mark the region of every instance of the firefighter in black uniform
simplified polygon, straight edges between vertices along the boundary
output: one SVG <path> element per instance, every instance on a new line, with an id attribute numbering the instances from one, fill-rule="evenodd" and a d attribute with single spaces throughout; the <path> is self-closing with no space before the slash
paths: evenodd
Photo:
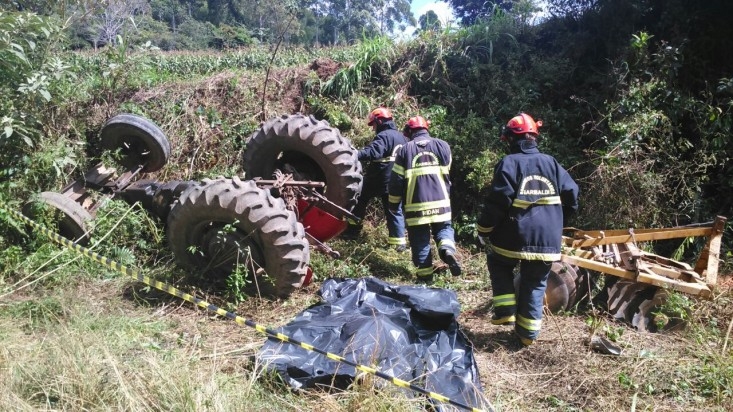
<path id="1" fill-rule="evenodd" d="M 375 108 L 369 115 L 368 125 L 373 127 L 376 135 L 372 142 L 358 152 L 358 159 L 369 163 L 365 176 L 362 191 L 357 204 L 351 212 L 360 219 L 364 217 L 368 204 L 372 198 L 377 197 L 381 199 L 388 230 L 388 246 L 393 247 L 400 252 L 406 250 L 405 226 L 402 209 L 399 205 L 391 210 L 388 203 L 388 186 L 396 151 L 407 142 L 406 138 L 396 127 L 390 110 L 383 107 Z M 362 227 L 360 223 L 349 221 L 349 225 L 341 238 L 353 240 L 358 239 Z"/>
<path id="2" fill-rule="evenodd" d="M 423 117 L 417 116 L 408 120 L 402 132 L 411 140 L 397 152 L 389 187 L 389 197 L 390 207 L 394 209 L 402 202 L 410 243 L 413 262 L 417 269 L 417 281 L 429 283 L 433 280 L 432 254 L 430 244 L 431 234 L 438 248 L 439 256 L 448 266 L 452 275 L 457 276 L 461 274 L 461 268 L 455 256 L 456 252 L 453 229 L 451 225 L 450 181 L 449 174 L 452 159 L 449 145 L 444 141 L 430 136 L 428 132 L 429 125 Z"/>
<path id="3" fill-rule="evenodd" d="M 552 262 L 560 261 L 562 230 L 565 220 L 578 209 L 578 186 L 563 167 L 551 156 L 541 153 L 537 147 L 538 126 L 542 125 L 542 121 L 536 122 L 527 114 L 521 113 L 509 121 L 502 130 L 501 139 L 509 144 L 510 154 L 504 157 L 495 167 L 493 180 L 477 222 L 478 237 L 482 244 L 487 245 L 487 259 L 490 278 L 492 283 L 494 312 L 491 323 L 495 325 L 513 325 L 522 344 L 528 346 L 535 342 L 540 331 L 543 311 L 544 294 Z M 519 291 L 514 291 L 513 272 L 517 264 L 521 265 Z"/>

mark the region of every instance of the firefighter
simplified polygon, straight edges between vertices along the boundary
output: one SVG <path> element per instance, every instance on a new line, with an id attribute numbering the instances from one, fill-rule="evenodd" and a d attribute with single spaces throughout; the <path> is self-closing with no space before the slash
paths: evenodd
<path id="1" fill-rule="evenodd" d="M 395 125 L 391 111 L 383 106 L 373 110 L 368 116 L 368 125 L 372 127 L 376 135 L 370 144 L 358 151 L 358 160 L 369 162 L 365 175 L 363 188 L 357 204 L 351 212 L 360 219 L 364 217 L 368 204 L 372 198 L 377 197 L 381 199 L 388 230 L 388 246 L 393 247 L 399 252 L 406 251 L 405 225 L 401 205 L 391 209 L 388 202 L 388 186 L 396 151 L 408 141 Z M 350 240 L 357 240 L 362 228 L 361 222 L 350 220 L 347 228 L 341 237 Z"/>
<path id="2" fill-rule="evenodd" d="M 577 209 L 579 188 L 565 169 L 551 156 L 541 153 L 537 148 L 538 127 L 543 124 L 523 112 L 511 119 L 502 130 L 500 138 L 508 144 L 510 153 L 500 160 L 494 170 L 494 175 L 489 192 L 483 202 L 477 225 L 479 242 L 487 247 L 487 261 L 493 292 L 494 313 L 491 320 L 491 324 L 513 326 L 522 344 L 528 346 L 535 342 L 540 331 L 543 312 L 543 299 L 552 262 L 560 260 L 562 231 L 564 223 Z M 514 290 L 513 271 L 519 263 L 519 290 Z"/>
<path id="3" fill-rule="evenodd" d="M 408 120 L 402 132 L 410 141 L 398 151 L 396 157 L 389 186 L 389 207 L 395 210 L 402 203 L 409 237 L 413 263 L 416 267 L 417 281 L 425 283 L 432 282 L 434 274 L 430 241 L 432 236 L 437 246 L 440 259 L 447 263 L 452 276 L 461 275 L 461 268 L 455 256 L 456 252 L 453 229 L 451 223 L 450 183 L 449 172 L 452 160 L 450 147 L 445 141 L 431 137 L 428 131 L 429 125 L 423 117 L 417 116 Z"/>

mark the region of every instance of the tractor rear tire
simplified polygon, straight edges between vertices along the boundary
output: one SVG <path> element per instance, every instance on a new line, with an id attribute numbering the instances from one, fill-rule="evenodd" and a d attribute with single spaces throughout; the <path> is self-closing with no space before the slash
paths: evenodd
<path id="1" fill-rule="evenodd" d="M 197 270 L 208 279 L 215 281 L 223 280 L 243 266 L 247 269 L 249 285 L 246 289 L 247 294 L 271 297 L 286 297 L 295 289 L 301 286 L 306 278 L 309 260 L 309 245 L 302 225 L 298 223 L 294 214 L 286 209 L 283 200 L 272 197 L 266 190 L 258 188 L 253 181 L 243 181 L 236 177 L 231 179 L 219 178 L 213 180 L 207 179 L 186 189 L 168 215 L 167 224 L 167 236 L 177 261 L 184 267 Z"/>
<path id="2" fill-rule="evenodd" d="M 247 179 L 262 178 L 270 180 L 277 169 L 289 174 L 295 169 L 294 178 L 298 180 L 322 181 L 326 183 L 324 194 L 330 201 L 345 209 L 350 210 L 355 206 L 362 187 L 361 165 L 358 159 L 357 152 L 348 140 L 341 135 L 338 129 L 331 127 L 327 121 L 320 121 L 311 116 L 297 114 L 273 119 L 263 124 L 260 130 L 248 138 L 243 159 Z"/>
<path id="3" fill-rule="evenodd" d="M 100 135 L 102 146 L 105 150 L 115 151 L 120 150 L 119 163 L 128 170 L 133 170 L 142 165 L 142 173 L 150 173 L 160 170 L 167 162 L 170 155 L 170 144 L 167 138 L 160 128 L 153 122 L 143 117 L 131 114 L 120 114 L 109 119 L 102 128 Z"/>
<path id="4" fill-rule="evenodd" d="M 60 193 L 52 192 L 42 192 L 35 201 L 31 201 L 25 204 L 22 211 L 24 215 L 32 219 L 36 219 L 39 211 L 38 207 L 49 206 L 56 212 L 60 212 L 56 219 L 58 233 L 65 238 L 75 242 L 81 245 L 86 245 L 89 241 L 89 223 L 93 219 L 90 213 L 79 204 L 72 199 Z"/>

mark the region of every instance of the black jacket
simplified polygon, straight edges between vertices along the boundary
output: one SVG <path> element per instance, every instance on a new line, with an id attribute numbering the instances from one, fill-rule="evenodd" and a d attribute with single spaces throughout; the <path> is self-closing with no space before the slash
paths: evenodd
<path id="1" fill-rule="evenodd" d="M 387 192 L 392 168 L 394 161 L 396 151 L 402 146 L 407 144 L 407 140 L 404 136 L 397 128 L 393 121 L 386 121 L 377 129 L 377 133 L 372 142 L 362 149 L 358 151 L 358 158 L 360 161 L 369 162 L 365 175 L 365 185 L 381 188 L 383 194 Z"/>
<path id="2" fill-rule="evenodd" d="M 560 259 L 562 231 L 564 220 L 577 210 L 578 186 L 563 167 L 551 156 L 539 152 L 535 140 L 520 140 L 512 146 L 512 153 L 503 158 L 496 166 L 490 191 L 483 203 L 483 209 L 477 222 L 479 236 L 488 236 L 491 242 L 493 252 L 506 257 L 527 260 L 556 261 Z"/>
<path id="3" fill-rule="evenodd" d="M 393 206 L 402 202 L 404 211 L 406 226 L 412 226 L 447 221 L 451 221 L 451 214 L 450 191 L 451 184 L 449 173 L 452 160 L 450 146 L 444 141 L 430 136 L 427 130 L 420 130 L 414 134 L 412 140 L 398 151 L 391 178 L 389 189 L 389 203 Z"/>

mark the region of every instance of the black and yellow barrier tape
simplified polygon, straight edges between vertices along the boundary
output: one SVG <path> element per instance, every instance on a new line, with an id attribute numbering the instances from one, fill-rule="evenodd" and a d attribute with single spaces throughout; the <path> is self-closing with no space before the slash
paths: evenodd
<path id="1" fill-rule="evenodd" d="M 353 362 L 339 355 L 322 350 L 304 342 L 292 338 L 231 312 L 227 311 L 194 296 L 186 293 L 166 283 L 152 279 L 144 274 L 138 269 L 132 269 L 61 236 L 14 210 L 7 208 L 0 201 L 0 210 L 17 219 L 24 222 L 45 235 L 53 241 L 116 271 L 132 278 L 145 284 L 194 304 L 202 308 L 234 321 L 238 324 L 253 328 L 261 333 L 287 343 L 297 345 L 307 350 L 323 355 L 332 360 L 346 364 L 362 372 L 367 373 L 388 381 L 401 388 L 406 388 L 424 395 L 432 399 L 455 406 L 464 410 L 475 412 L 483 412 L 482 409 L 472 407 L 435 392 L 428 391 L 409 382 L 389 375 L 371 367 Z M 489 410 L 494 411 L 490 406 Z"/>

